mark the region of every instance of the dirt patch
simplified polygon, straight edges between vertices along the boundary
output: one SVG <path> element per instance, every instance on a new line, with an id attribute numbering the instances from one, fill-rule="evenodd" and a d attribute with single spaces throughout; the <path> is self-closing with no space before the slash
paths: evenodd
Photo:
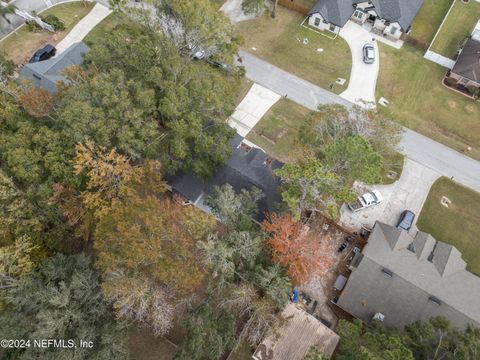
<path id="1" fill-rule="evenodd" d="M 363 246 L 354 238 L 348 233 L 321 219 L 317 218 L 312 221 L 311 230 L 317 232 L 319 237 L 324 238 L 328 238 L 332 243 L 330 256 L 334 261 L 326 274 L 321 277 L 315 276 L 308 282 L 299 287 L 299 291 L 304 295 L 302 298 L 307 311 L 313 315 L 318 319 L 334 328 L 338 322 L 339 317 L 338 313 L 331 303 L 332 299 L 339 295 L 340 291 L 333 288 L 338 275 L 342 275 L 348 278 L 350 271 L 348 267 L 355 254 L 354 249 L 361 250 Z M 346 243 L 346 248 L 340 252 L 339 248 Z"/>
<path id="2" fill-rule="evenodd" d="M 449 108 L 454 109 L 458 108 L 457 107 L 457 102 L 450 100 L 448 100 L 447 103 L 449 107 Z"/>

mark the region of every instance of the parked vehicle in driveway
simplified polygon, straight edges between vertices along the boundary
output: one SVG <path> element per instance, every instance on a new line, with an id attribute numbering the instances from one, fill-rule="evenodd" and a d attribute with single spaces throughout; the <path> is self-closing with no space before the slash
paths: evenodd
<path id="1" fill-rule="evenodd" d="M 36 51 L 32 57 L 29 61 L 29 63 L 34 63 L 50 59 L 52 57 L 56 54 L 56 49 L 53 45 L 49 44 L 44 47 Z"/>
<path id="2" fill-rule="evenodd" d="M 369 192 L 358 197 L 356 202 L 351 204 L 348 204 L 348 207 L 351 211 L 356 212 L 371 206 L 376 205 L 383 201 L 383 197 L 382 196 L 378 190 L 374 190 Z"/>
<path id="3" fill-rule="evenodd" d="M 401 214 L 398 222 L 397 227 L 398 228 L 408 231 L 410 230 L 413 224 L 415 218 L 415 214 L 412 211 L 408 210 L 404 210 Z"/>
<path id="4" fill-rule="evenodd" d="M 375 49 L 373 45 L 374 44 L 368 43 L 363 46 L 363 59 L 364 63 L 369 64 L 373 64 L 375 60 Z"/>

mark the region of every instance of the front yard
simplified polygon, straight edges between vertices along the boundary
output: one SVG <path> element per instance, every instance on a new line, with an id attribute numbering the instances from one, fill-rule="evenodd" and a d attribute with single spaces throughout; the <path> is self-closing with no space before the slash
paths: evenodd
<path id="1" fill-rule="evenodd" d="M 51 15 L 52 14 L 56 16 L 64 22 L 66 29 L 60 32 L 52 33 L 43 30 L 35 32 L 30 32 L 25 25 L 8 37 L 0 42 L 0 47 L 7 55 L 11 59 L 18 65 L 26 63 L 37 49 L 49 43 L 55 45 L 59 43 L 82 18 L 90 12 L 94 5 L 94 3 L 78 1 L 57 5 L 41 13 L 41 16 Z"/>
<path id="2" fill-rule="evenodd" d="M 441 29 L 431 48 L 431 50 L 445 56 L 453 59 L 458 49 L 466 38 L 471 34 L 478 20 L 480 20 L 480 3 L 473 0 L 466 4 L 463 3 L 457 0 L 453 8 Z"/>
<path id="3" fill-rule="evenodd" d="M 313 31 L 300 26 L 303 19 L 302 15 L 279 6 L 276 19 L 272 19 L 268 11 L 264 16 L 237 24 L 236 29 L 238 34 L 243 36 L 245 41 L 244 49 L 253 54 L 288 72 L 292 73 L 321 87 L 329 89 L 333 83 L 332 91 L 338 94 L 347 88 L 351 65 L 351 54 L 347 43 L 339 37 L 332 40 Z M 335 83 L 338 77 L 344 78 L 348 81 L 342 86 Z M 308 44 L 303 43 L 304 39 L 308 39 Z"/>
<path id="4" fill-rule="evenodd" d="M 297 148 L 296 141 L 299 129 L 310 113 L 310 110 L 288 99 L 282 98 L 273 106 L 257 124 L 247 136 L 248 140 L 264 149 L 267 153 L 283 162 L 297 162 L 302 154 Z M 397 179 L 400 177 L 403 166 L 403 156 L 399 153 L 385 158 L 385 168 L 382 174 L 382 184 L 390 184 L 396 180 L 388 177 L 389 171 L 394 171 L 398 174 Z"/>
<path id="5" fill-rule="evenodd" d="M 388 108 L 377 106 L 380 112 L 404 125 L 452 148 L 461 152 L 469 146 L 473 149 L 468 155 L 480 160 L 480 103 L 456 93 L 442 85 L 441 81 L 446 72 L 445 68 L 423 58 L 423 54 L 406 44 L 400 51 L 380 43 L 381 64 L 380 73 L 377 82 L 377 99 L 384 97 L 391 102 Z"/>
<path id="6" fill-rule="evenodd" d="M 425 0 L 420 10 L 416 16 L 412 24 L 412 30 L 410 35 L 414 38 L 419 40 L 425 43 L 429 43 L 433 40 L 434 36 L 443 20 L 451 5 L 454 0 Z"/>
<path id="7" fill-rule="evenodd" d="M 423 231 L 432 234 L 437 240 L 454 245 L 462 254 L 463 258 L 467 263 L 468 270 L 480 276 L 480 193 L 476 192 L 451 181 L 444 177 L 437 180 L 432 187 L 423 208 L 416 226 Z M 447 197 L 451 202 L 447 208 L 440 203 L 443 196 Z"/>

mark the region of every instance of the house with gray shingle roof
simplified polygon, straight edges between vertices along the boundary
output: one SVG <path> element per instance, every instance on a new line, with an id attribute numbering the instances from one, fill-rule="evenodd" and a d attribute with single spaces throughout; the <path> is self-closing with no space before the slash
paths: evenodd
<path id="1" fill-rule="evenodd" d="M 57 90 L 57 84 L 59 81 L 63 82 L 67 82 L 67 80 L 63 74 L 63 71 L 70 66 L 79 65 L 83 63 L 83 57 L 89 50 L 88 46 L 83 42 L 79 42 L 72 45 L 63 52 L 53 58 L 47 60 L 34 63 L 26 63 L 20 72 L 19 77 L 19 82 L 31 82 L 36 87 L 45 88 L 54 94 Z"/>
<path id="2" fill-rule="evenodd" d="M 449 73 L 449 77 L 456 80 L 457 84 L 465 88 L 480 88 L 480 21 L 477 29 L 473 32 L 471 37 L 467 39 L 463 46 L 460 50 L 454 66 Z"/>
<path id="3" fill-rule="evenodd" d="M 368 1 L 362 0 L 319 0 L 312 8 L 309 13 L 309 25 L 323 30 L 327 30 L 338 34 L 341 28 L 350 20 L 354 21 L 362 25 L 368 25 L 372 32 L 393 39 L 399 39 L 402 33 L 408 33 L 414 18 L 420 9 L 424 0 L 372 0 Z"/>
<path id="4" fill-rule="evenodd" d="M 453 325 L 463 329 L 469 324 L 480 327 L 480 278 L 466 270 L 466 264 L 458 250 L 453 246 L 436 240 L 429 234 L 419 232 L 413 237 L 405 231 L 383 223 L 377 222 L 363 251 L 352 262 L 353 270 L 336 304 L 344 310 L 367 323 L 374 319 L 382 319 L 386 326 L 402 329 L 406 326 L 418 320 L 425 321 L 432 317 L 443 316 L 450 320 Z"/>

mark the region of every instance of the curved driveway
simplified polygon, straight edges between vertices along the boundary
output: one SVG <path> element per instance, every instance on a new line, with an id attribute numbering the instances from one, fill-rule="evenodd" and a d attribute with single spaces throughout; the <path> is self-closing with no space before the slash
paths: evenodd
<path id="1" fill-rule="evenodd" d="M 348 88 L 339 96 L 353 103 L 364 105 L 364 103 L 373 103 L 369 106 L 375 105 L 375 93 L 376 83 L 379 71 L 379 62 L 380 64 L 379 50 L 376 41 L 372 41 L 373 36 L 366 30 L 352 21 L 348 21 L 339 34 L 348 44 L 350 48 L 352 56 L 352 68 Z M 370 42 L 374 45 L 376 53 L 376 58 L 374 64 L 365 64 L 363 61 L 363 45 Z"/>

